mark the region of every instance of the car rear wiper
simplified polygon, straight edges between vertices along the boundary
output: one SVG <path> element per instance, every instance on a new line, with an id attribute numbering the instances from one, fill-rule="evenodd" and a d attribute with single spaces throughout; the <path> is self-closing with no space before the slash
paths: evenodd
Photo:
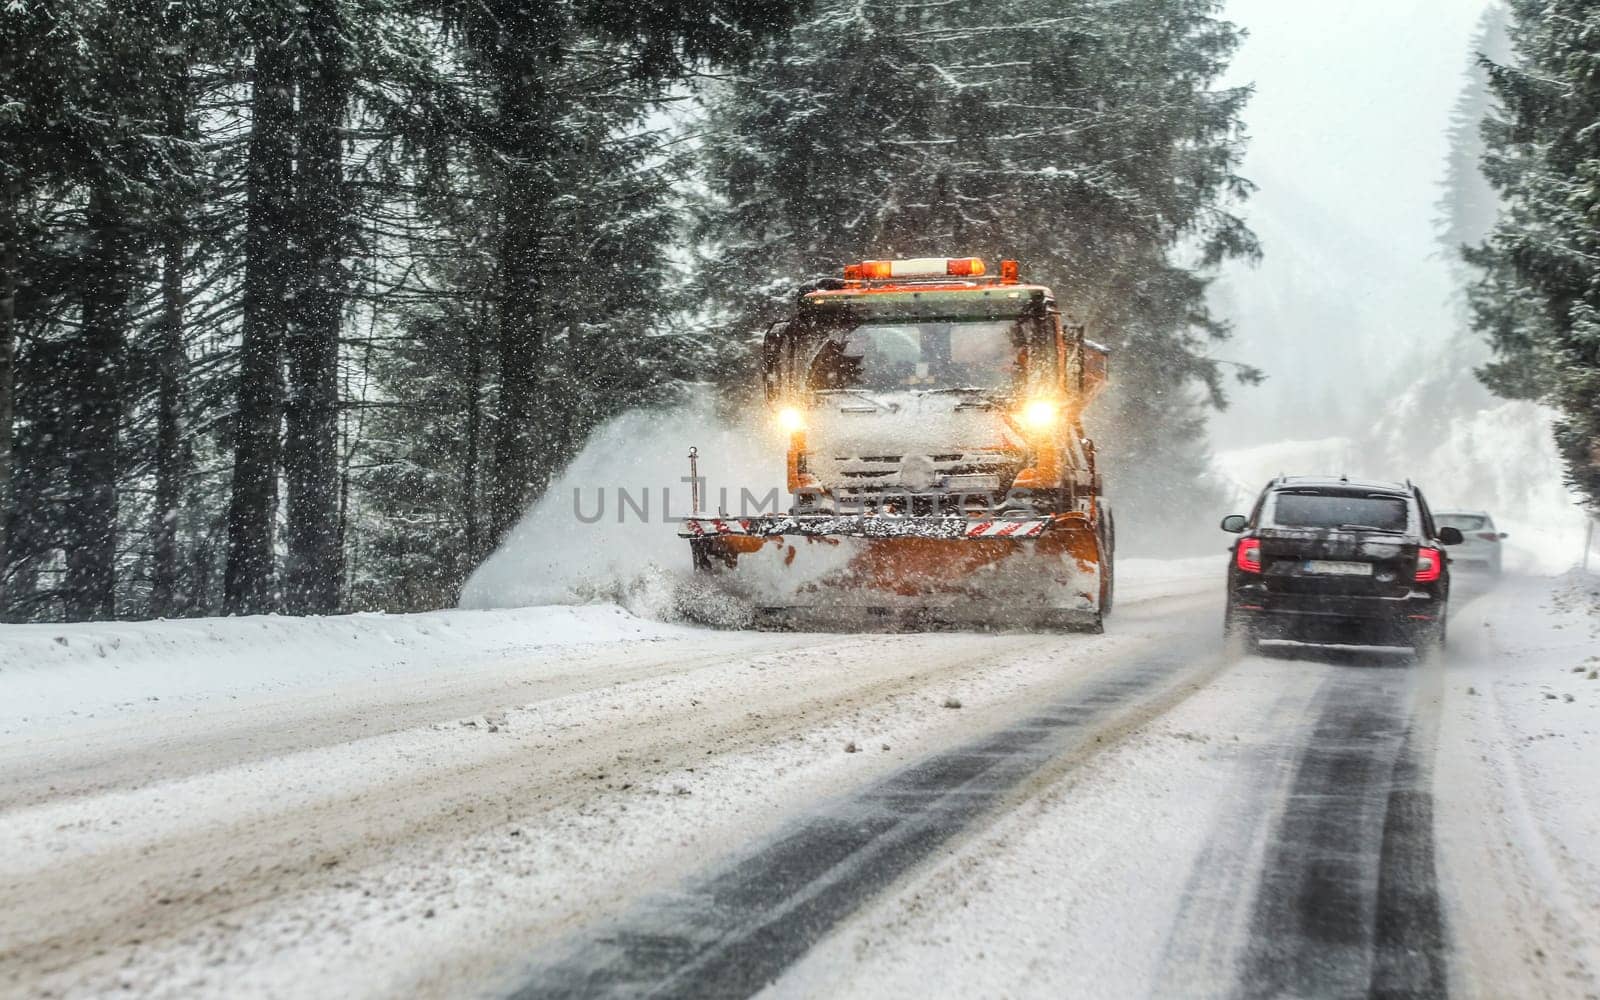
<path id="1" fill-rule="evenodd" d="M 1355 530 L 1370 531 L 1389 534 L 1403 534 L 1405 530 L 1399 529 L 1385 528 L 1371 525 L 1361 524 L 1342 524 L 1338 526 L 1339 530 Z"/>

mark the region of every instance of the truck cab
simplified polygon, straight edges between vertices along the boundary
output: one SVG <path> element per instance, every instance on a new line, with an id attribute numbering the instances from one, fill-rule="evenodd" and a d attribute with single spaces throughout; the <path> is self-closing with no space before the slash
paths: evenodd
<path id="1" fill-rule="evenodd" d="M 912 261 L 870 261 L 847 267 L 842 278 L 819 281 L 801 291 L 794 317 L 769 329 L 763 347 L 765 388 L 781 426 L 789 435 L 787 478 L 795 513 L 1057 513 L 1091 508 L 1100 490 L 1092 442 L 1082 433 L 1082 411 L 1107 380 L 1107 351 L 1085 338 L 1083 327 L 1066 321 L 1048 287 L 1020 282 L 1015 262 L 1003 261 L 1000 275 L 990 279 L 981 259 L 938 259 Z"/>

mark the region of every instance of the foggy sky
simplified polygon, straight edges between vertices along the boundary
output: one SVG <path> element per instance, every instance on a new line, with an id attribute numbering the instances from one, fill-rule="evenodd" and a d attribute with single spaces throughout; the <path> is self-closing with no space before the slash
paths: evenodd
<path id="1" fill-rule="evenodd" d="M 1373 389 L 1447 339 L 1455 321 L 1445 304 L 1450 290 L 1433 227 L 1446 153 L 1445 132 L 1466 71 L 1471 35 L 1487 0 L 1340 0 L 1333 4 L 1306 4 L 1281 0 L 1228 0 L 1227 15 L 1251 33 L 1236 57 L 1229 83 L 1254 83 L 1257 92 L 1244 113 L 1251 142 L 1243 173 L 1261 188 L 1243 211 L 1263 241 L 1266 258 L 1258 268 L 1230 264 L 1217 286 L 1213 303 L 1236 324 L 1235 340 L 1216 349 L 1219 357 L 1246 359 L 1268 370 L 1269 381 L 1259 388 L 1234 388 L 1232 409 L 1214 420 L 1214 447 L 1223 449 L 1283 438 L 1341 436 L 1378 405 Z"/>

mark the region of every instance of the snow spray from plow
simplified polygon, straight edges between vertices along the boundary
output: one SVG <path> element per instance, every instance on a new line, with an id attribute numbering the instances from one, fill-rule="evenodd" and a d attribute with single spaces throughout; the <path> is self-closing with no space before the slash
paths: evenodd
<path id="1" fill-rule="evenodd" d="M 713 613 L 710 600 L 697 585 L 683 542 L 675 534 L 676 523 L 693 510 L 682 458 L 690 443 L 698 441 L 716 454 L 715 486 L 737 482 L 759 500 L 771 494 L 768 510 L 781 492 L 781 470 L 769 470 L 770 447 L 747 429 L 760 418 L 719 412 L 708 389 L 673 410 L 641 409 L 628 412 L 604 424 L 464 585 L 459 605 L 470 610 L 611 601 L 642 617 L 668 621 L 684 619 L 679 603 L 691 599 L 698 615 Z M 730 601 L 718 624 L 736 624 L 748 617 L 748 610 Z M 742 490 L 733 488 L 728 501 L 737 505 Z"/>

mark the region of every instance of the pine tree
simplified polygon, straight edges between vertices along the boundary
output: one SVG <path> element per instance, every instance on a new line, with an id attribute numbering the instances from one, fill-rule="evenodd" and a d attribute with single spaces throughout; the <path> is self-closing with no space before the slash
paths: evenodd
<path id="1" fill-rule="evenodd" d="M 1509 55 L 1509 8 L 1495 2 L 1484 10 L 1472 35 L 1465 81 L 1452 111 L 1447 134 L 1448 149 L 1441 199 L 1436 205 L 1438 238 L 1451 263 L 1459 267 L 1461 249 L 1480 243 L 1488 234 L 1498 215 L 1499 196 L 1481 170 L 1485 147 L 1482 133 L 1484 118 L 1490 113 L 1493 96 L 1485 63 L 1504 63 Z"/>
<path id="2" fill-rule="evenodd" d="M 237 415 L 228 531 L 225 606 L 230 613 L 264 611 L 274 607 L 274 530 L 277 507 L 282 399 L 281 349 L 287 322 L 288 237 L 292 207 L 292 141 L 294 117 L 293 67 L 283 24 L 267 21 L 256 30 L 252 86 L 252 108 L 246 187 L 247 209 Z"/>
<path id="3" fill-rule="evenodd" d="M 42 532 L 24 523 L 21 534 L 59 542 L 63 565 L 62 612 L 70 617 L 103 617 L 118 613 L 118 549 L 124 464 L 120 436 L 128 399 L 122 361 L 136 321 L 134 296 L 148 274 L 143 255 L 150 221 L 175 194 L 190 163 L 189 149 L 166 131 L 163 101 L 172 61 L 161 42 L 169 25 L 157 4 L 42 4 L 9 10 L 4 21 L 4 116 L 9 120 L 0 153 L 7 188 L 4 257 L 16 261 L 14 274 L 3 282 L 12 293 L 3 353 L 9 362 L 0 383 L 22 370 L 66 383 L 72 390 L 60 397 L 67 411 L 52 437 L 64 474 L 64 508 Z M 8 490 L 6 572 L 17 572 L 17 515 L 36 516 L 11 483 L 0 482 L 0 493 Z M 6 400 L 7 463 L 16 457 L 18 414 Z M 16 353 L 12 338 L 21 332 L 28 342 Z"/>
<path id="4" fill-rule="evenodd" d="M 479 140 L 495 194 L 498 225 L 498 387 L 493 471 L 488 493 L 490 537 L 500 538 L 570 457 L 575 434 L 588 420 L 569 426 L 563 395 L 568 386 L 605 388 L 597 373 L 578 371 L 571 382 L 549 378 L 564 339 L 568 358 L 587 363 L 577 351 L 607 297 L 651 299 L 659 294 L 660 280 L 625 266 L 607 274 L 605 251 L 617 249 L 659 275 L 654 251 L 616 242 L 616 236 L 638 226 L 622 214 L 658 215 L 663 192 L 644 186 L 622 200 L 596 230 L 588 207 L 569 197 L 569 184 L 591 179 L 600 184 L 617 169 L 647 170 L 636 144 L 632 154 L 609 133 L 638 127 L 651 102 L 701 64 L 739 60 L 788 22 L 793 7 L 771 0 L 681 0 L 644 6 L 624 2 L 528 4 L 508 1 L 464 4 L 454 11 L 473 66 L 484 82 L 488 103 Z M 564 275 L 550 266 L 579 247 L 580 267 Z M 590 185 L 604 199 L 604 188 Z"/>
<path id="5" fill-rule="evenodd" d="M 237 611 L 282 607 L 296 613 L 327 613 L 340 608 L 343 554 L 339 437 L 340 392 L 339 365 L 350 288 L 347 263 L 359 224 L 346 172 L 346 128 L 359 82 L 369 83 L 364 98 L 388 88 L 439 87 L 441 81 L 421 65 L 427 54 L 404 12 L 384 4 L 354 5 L 342 0 L 316 0 L 298 5 L 259 4 L 254 16 L 254 85 L 247 181 L 249 207 L 244 246 L 245 287 L 237 433 L 229 526 L 227 607 Z M 275 534 L 280 472 L 285 494 L 285 554 L 280 578 Z"/>
<path id="6" fill-rule="evenodd" d="M 1572 482 L 1593 501 L 1600 502 L 1600 267 L 1600 131 L 1600 10 L 1581 0 L 1517 0 L 1512 6 L 1513 59 L 1487 66 L 1499 106 L 1484 121 L 1484 172 L 1505 201 L 1491 236 L 1466 256 L 1482 273 L 1471 293 L 1476 328 L 1488 338 L 1497 358 L 1480 373 L 1491 389 L 1507 397 L 1541 399 L 1561 413 L 1555 433 Z"/>
<path id="7" fill-rule="evenodd" d="M 117 430 L 122 403 L 121 362 L 127 333 L 134 272 L 135 239 L 126 204 L 107 183 L 93 188 L 85 214 L 88 246 L 83 263 L 79 331 L 69 342 L 67 379 L 77 388 L 66 414 L 67 438 L 66 475 L 70 485 L 68 545 L 66 552 L 66 615 L 70 621 L 114 617 L 117 531 Z"/>
<path id="8" fill-rule="evenodd" d="M 347 49 L 348 26 L 339 0 L 314 0 L 305 7 L 306 38 L 298 63 L 299 101 L 293 217 L 294 253 L 285 349 L 288 364 L 283 463 L 287 488 L 287 559 L 284 588 L 286 608 L 292 613 L 329 613 L 339 608 L 342 559 L 338 504 L 338 467 L 336 447 L 339 400 L 338 367 L 345 287 L 344 258 L 348 220 L 343 169 L 342 131 L 348 107 L 353 58 Z"/>
<path id="9" fill-rule="evenodd" d="M 377 407 L 371 415 L 369 468 L 359 477 L 365 506 L 359 521 L 360 550 L 354 555 L 353 603 L 358 607 L 412 610 L 453 605 L 469 572 L 486 553 L 481 525 L 485 502 L 481 472 L 486 449 L 481 420 L 486 407 L 487 357 L 484 349 L 493 339 L 489 313 L 463 297 L 446 299 L 409 322 L 404 339 L 376 359 L 373 368 L 378 384 L 406 391 L 405 405 Z M 464 289 L 475 283 L 486 292 L 493 276 L 480 270 L 450 276 Z"/>
<path id="10" fill-rule="evenodd" d="M 446 600 L 474 560 L 603 419 L 641 401 L 659 399 L 682 371 L 697 342 L 670 322 L 669 251 L 681 161 L 646 117 L 671 96 L 670 88 L 709 65 L 737 63 L 783 29 L 794 7 L 778 0 L 642 4 L 247 0 L 235 5 L 29 1 L 0 16 L 0 608 L 19 618 L 337 609 L 357 580 L 362 603 L 392 607 L 387 585 L 399 578 L 412 605 Z M 421 495 L 461 518 L 462 547 L 430 549 L 419 519 L 383 547 L 384 525 L 403 524 L 375 469 L 430 462 L 431 483 L 460 481 Z M 457 393 L 423 391 L 437 375 L 418 361 L 456 329 L 460 354 L 433 353 L 427 363 L 449 371 L 464 365 Z M 461 451 L 440 436 L 460 430 Z"/>
<path id="11" fill-rule="evenodd" d="M 90 87 L 92 68 L 83 57 L 93 19 L 103 13 L 96 5 L 38 3 L 7 11 L 0 21 L 0 599 L 7 595 L 15 561 L 13 535 L 19 496 L 15 486 L 16 421 L 20 358 L 18 346 L 21 316 L 26 311 L 39 237 L 36 200 L 56 195 L 70 186 L 96 143 L 95 130 L 78 104 Z"/>
<path id="12" fill-rule="evenodd" d="M 1473 328 L 1466 292 L 1474 276 L 1462 257 L 1463 250 L 1482 241 L 1495 223 L 1500 197 L 1479 168 L 1485 150 L 1481 125 L 1494 100 L 1484 60 L 1504 60 L 1508 51 L 1509 10 L 1498 3 L 1484 9 L 1471 38 L 1461 87 L 1450 117 L 1446 136 L 1448 147 L 1435 220 L 1437 238 L 1454 283 L 1449 301 L 1454 327 L 1447 342 L 1431 346 L 1415 365 L 1400 365 L 1386 375 L 1381 389 L 1386 399 L 1398 401 L 1361 428 L 1355 439 L 1367 450 L 1390 452 L 1390 461 L 1423 468 L 1432 461 L 1433 443 L 1447 439 L 1452 424 L 1484 408 L 1493 398 L 1474 370 L 1488 358 L 1488 346 Z M 1475 459 L 1462 457 L 1457 463 L 1470 465 Z M 1408 454 L 1392 454 L 1397 445 Z"/>
<path id="13" fill-rule="evenodd" d="M 644 117 L 662 95 L 660 82 L 639 75 L 641 53 L 604 44 L 575 19 L 566 28 L 567 59 L 540 75 L 538 102 L 553 110 L 534 128 L 543 153 L 521 164 L 506 150 L 529 148 L 523 130 L 505 125 L 508 83 L 489 70 L 499 53 L 486 54 L 461 94 L 484 109 L 484 130 L 461 136 L 447 178 L 432 181 L 423 208 L 453 252 L 423 265 L 429 287 L 442 295 L 411 316 L 399 345 L 380 353 L 374 370 L 381 393 L 403 392 L 413 405 L 375 408 L 368 471 L 362 478 L 361 563 L 356 572 L 359 601 L 374 601 L 381 580 L 389 580 L 409 607 L 421 600 L 451 600 L 468 572 L 603 421 L 632 406 L 663 399 L 686 371 L 694 340 L 669 326 L 668 251 L 676 232 L 672 186 L 682 172 L 662 133 L 643 127 Z"/>
<path id="14" fill-rule="evenodd" d="M 16 366 L 16 298 L 19 281 L 21 230 L 21 183 L 7 171 L 0 178 L 0 610 L 7 605 L 12 510 L 14 505 L 13 472 Z"/>
<path id="15" fill-rule="evenodd" d="M 152 562 L 149 613 L 157 617 L 171 614 L 175 606 L 179 577 L 178 518 L 188 464 L 184 440 L 184 397 L 188 371 L 184 318 L 185 306 L 184 284 L 188 230 L 186 204 L 170 210 L 161 231 L 161 318 L 156 328 L 159 342 L 156 347 L 158 376 L 154 507 L 150 524 Z M 169 135 L 183 140 L 189 137 L 186 65 L 170 78 L 166 122 Z"/>
<path id="16" fill-rule="evenodd" d="M 1248 92 L 1214 88 L 1239 38 L 1208 0 L 1142 0 L 1132 3 L 1005 1 L 981 9 L 907 2 L 860 5 L 834 0 L 797 28 L 790 42 L 735 78 L 709 101 L 706 159 L 711 199 L 701 215 L 703 293 L 720 308 L 719 324 L 753 335 L 784 313 L 797 280 L 863 258 L 965 255 L 1022 259 L 1030 278 L 1053 286 L 1066 309 L 1115 350 L 1117 394 L 1109 401 L 1107 455 L 1129 478 L 1139 469 L 1198 468 L 1203 424 L 1200 406 L 1224 404 L 1224 369 L 1206 350 L 1228 330 L 1207 308 L 1205 270 L 1228 258 L 1256 255 L 1255 238 L 1228 207 L 1251 189 L 1234 171 L 1241 153 L 1239 114 Z M 1127 483 L 1124 496 L 1152 496 L 1152 483 Z"/>

